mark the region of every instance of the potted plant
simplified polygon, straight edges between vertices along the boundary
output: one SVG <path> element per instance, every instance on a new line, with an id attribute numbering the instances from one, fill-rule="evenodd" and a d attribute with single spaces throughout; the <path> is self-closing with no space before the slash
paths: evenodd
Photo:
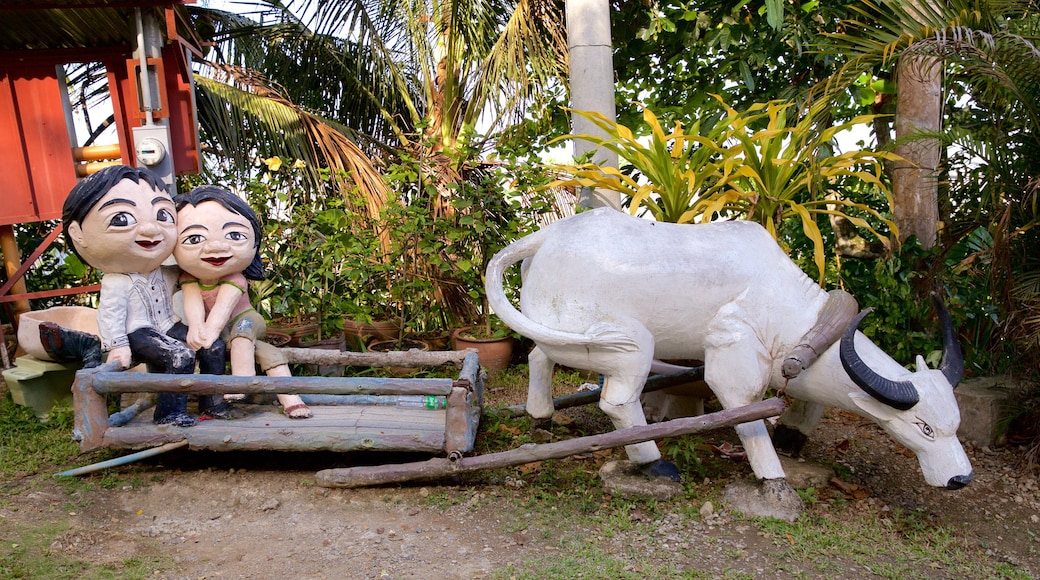
<path id="1" fill-rule="evenodd" d="M 453 220 L 443 225 L 446 236 L 453 244 L 454 259 L 446 263 L 452 277 L 457 280 L 470 299 L 472 306 L 468 320 L 461 321 L 452 333 L 452 347 L 457 350 L 477 348 L 482 365 L 490 371 L 498 371 L 507 367 L 511 359 L 516 336 L 490 311 L 484 289 L 484 280 L 487 263 L 496 252 L 520 235 L 521 221 L 519 204 L 507 198 L 502 188 L 500 176 L 489 173 L 461 185 L 453 201 Z"/>

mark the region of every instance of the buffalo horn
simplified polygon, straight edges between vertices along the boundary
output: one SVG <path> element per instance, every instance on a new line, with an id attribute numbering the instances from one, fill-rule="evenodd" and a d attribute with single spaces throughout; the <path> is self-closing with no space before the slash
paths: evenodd
<path id="1" fill-rule="evenodd" d="M 862 319 L 871 312 L 872 307 L 864 310 L 851 321 L 842 335 L 839 350 L 839 355 L 843 367 L 855 384 L 877 400 L 899 410 L 908 410 L 918 403 L 919 395 L 911 381 L 894 381 L 881 376 L 872 370 L 855 351 L 854 336 Z"/>
<path id="2" fill-rule="evenodd" d="M 939 368 L 952 387 L 956 388 L 962 379 L 964 372 L 964 358 L 950 317 L 941 297 L 938 292 L 932 292 L 931 296 L 935 305 L 940 324 L 943 345 L 942 358 Z"/>

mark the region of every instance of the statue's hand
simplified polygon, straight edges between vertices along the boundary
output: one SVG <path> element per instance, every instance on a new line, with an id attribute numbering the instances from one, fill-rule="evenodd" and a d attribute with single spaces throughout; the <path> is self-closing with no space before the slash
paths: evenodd
<path id="1" fill-rule="evenodd" d="M 107 360 L 109 362 L 118 362 L 121 366 L 123 370 L 129 369 L 132 364 L 132 352 L 129 346 L 115 347 L 109 352 Z"/>
<path id="2" fill-rule="evenodd" d="M 205 325 L 198 325 L 196 326 L 190 326 L 186 335 L 185 343 L 193 350 L 198 350 L 207 346 L 205 343 Z"/>
<path id="3" fill-rule="evenodd" d="M 209 348 L 219 338 L 221 330 L 220 328 L 211 328 L 209 324 L 203 324 L 200 329 L 199 338 L 200 344 L 200 348 Z"/>

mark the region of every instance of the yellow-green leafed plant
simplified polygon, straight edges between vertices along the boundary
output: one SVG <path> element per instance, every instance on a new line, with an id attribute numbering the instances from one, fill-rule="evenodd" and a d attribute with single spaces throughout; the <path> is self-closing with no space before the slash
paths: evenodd
<path id="1" fill-rule="evenodd" d="M 839 125 L 820 127 L 825 105 L 815 105 L 798 118 L 792 104 L 778 101 L 755 104 L 745 111 L 736 111 L 714 95 L 725 116 L 702 133 L 699 125 L 686 133 L 678 122 L 670 133 L 665 133 L 657 117 L 645 108 L 643 118 L 650 130 L 650 136 L 637 139 L 631 130 L 596 113 L 575 111 L 602 129 L 607 136 L 569 135 L 557 139 L 583 139 L 616 153 L 634 172 L 590 164 L 556 166 L 557 170 L 570 176 L 556 181 L 553 185 L 593 187 L 618 191 L 629 198 L 632 214 L 646 208 L 657 220 L 680 223 L 706 222 L 720 218 L 752 220 L 762 224 L 775 238 L 783 220 L 799 218 L 804 233 L 814 243 L 814 260 L 821 274 L 824 270 L 824 242 L 815 218 L 820 214 L 840 215 L 879 238 L 887 246 L 890 240 L 864 219 L 845 210 L 872 216 L 896 234 L 896 224 L 863 202 L 846 198 L 841 192 L 848 180 L 858 180 L 872 185 L 892 205 L 890 190 L 879 178 L 882 160 L 896 158 L 892 153 L 859 150 L 833 155 L 831 143 L 837 133 L 872 120 L 873 116 L 860 116 Z"/>
<path id="2" fill-rule="evenodd" d="M 643 119 L 652 132 L 648 139 L 637 138 L 629 128 L 610 120 L 596 112 L 573 111 L 592 122 L 607 134 L 607 138 L 594 135 L 567 135 L 554 139 L 551 143 L 572 139 L 582 139 L 614 152 L 637 171 L 637 175 L 628 175 L 611 166 L 601 166 L 593 163 L 555 166 L 556 171 L 570 176 L 551 183 L 546 187 L 569 186 L 589 187 L 618 191 L 630 199 L 631 213 L 636 214 L 641 208 L 648 210 L 658 222 L 691 223 L 696 219 L 699 200 L 714 199 L 726 183 L 725 171 L 734 164 L 723 161 L 732 154 L 724 147 L 725 137 L 722 122 L 709 129 L 706 135 L 699 135 L 700 125 L 696 125 L 687 133 L 679 122 L 666 134 L 654 112 L 644 108 Z"/>

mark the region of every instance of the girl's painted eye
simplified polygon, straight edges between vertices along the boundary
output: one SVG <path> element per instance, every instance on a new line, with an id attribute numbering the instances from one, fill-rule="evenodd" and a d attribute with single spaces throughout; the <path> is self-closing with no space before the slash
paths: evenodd
<path id="1" fill-rule="evenodd" d="M 184 238 L 181 245 L 195 245 L 203 243 L 205 239 L 204 236 L 197 234 L 193 234 Z"/>
<path id="2" fill-rule="evenodd" d="M 158 222 L 166 222 L 171 223 L 175 222 L 175 217 L 173 213 L 169 210 L 165 208 L 162 208 L 158 210 L 156 218 Z"/>
<path id="3" fill-rule="evenodd" d="M 232 231 L 227 233 L 225 237 L 229 240 L 236 241 L 244 241 L 248 240 L 248 236 L 245 233 L 236 231 Z"/>
<path id="4" fill-rule="evenodd" d="M 130 212 L 119 212 L 110 218 L 109 226 L 114 227 L 126 227 L 137 223 L 136 219 Z"/>

